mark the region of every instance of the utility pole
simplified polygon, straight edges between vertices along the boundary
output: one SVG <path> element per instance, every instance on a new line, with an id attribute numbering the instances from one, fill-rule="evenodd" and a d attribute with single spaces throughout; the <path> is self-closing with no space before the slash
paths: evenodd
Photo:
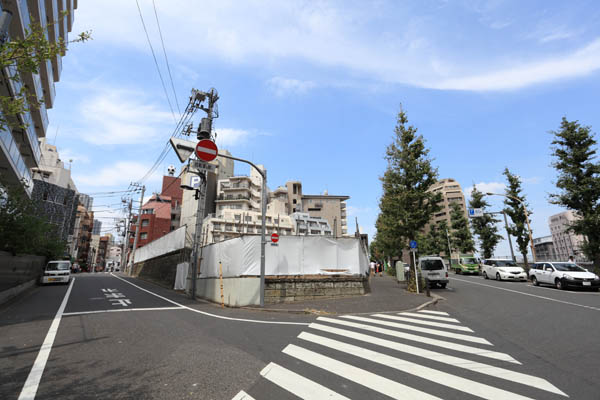
<path id="1" fill-rule="evenodd" d="M 127 263 L 129 251 L 129 239 L 131 220 L 132 205 L 132 201 L 133 200 L 129 199 L 128 206 L 128 216 L 125 222 L 126 225 L 124 234 L 125 238 L 122 252 L 121 263 L 121 268 L 124 272 L 126 267 Z"/>
<path id="2" fill-rule="evenodd" d="M 136 232 L 133 246 L 132 255 L 129 271 L 129 274 L 132 275 L 133 273 L 133 269 L 135 258 L 135 254 L 138 241 L 140 236 L 141 224 L 141 216 L 142 212 L 143 200 L 145 192 L 145 186 L 141 185 L 141 192 L 140 203 L 138 212 L 138 216 Z M 140 186 L 137 182 L 131 185 L 139 188 Z"/>
<path id="3" fill-rule="evenodd" d="M 201 181 L 194 197 L 198 200 L 195 225 L 195 229 L 192 256 L 192 281 L 190 297 L 194 299 L 196 295 L 197 282 L 199 267 L 199 262 L 201 266 L 201 257 L 202 249 L 199 250 L 202 234 L 202 224 L 206 198 L 205 194 L 207 181 L 206 172 L 198 168 L 196 172 Z M 207 117 L 201 119 L 200 124 L 196 133 L 198 140 L 208 139 L 212 139 L 212 125 L 215 112 L 215 105 L 219 98 L 216 90 L 212 89 L 207 93 L 201 93 L 208 101 L 208 107 L 204 107 L 200 103 L 199 108 L 207 113 Z"/>

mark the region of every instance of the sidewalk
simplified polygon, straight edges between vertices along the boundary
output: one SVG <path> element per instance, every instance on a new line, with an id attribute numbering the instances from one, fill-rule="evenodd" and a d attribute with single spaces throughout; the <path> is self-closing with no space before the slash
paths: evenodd
<path id="1" fill-rule="evenodd" d="M 429 301 L 434 300 L 434 297 L 427 297 L 423 294 L 418 294 L 407 292 L 405 283 L 397 283 L 395 277 L 388 276 L 384 275 L 383 277 L 373 276 L 370 281 L 371 293 L 363 296 L 357 296 L 341 298 L 334 298 L 290 303 L 270 304 L 265 305 L 263 311 L 302 312 L 316 312 L 334 314 L 349 314 L 382 312 L 403 311 L 415 308 Z"/>

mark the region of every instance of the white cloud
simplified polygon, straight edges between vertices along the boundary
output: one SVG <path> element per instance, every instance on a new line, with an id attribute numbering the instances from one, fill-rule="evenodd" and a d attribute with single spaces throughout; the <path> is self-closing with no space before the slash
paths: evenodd
<path id="1" fill-rule="evenodd" d="M 315 87 L 317 87 L 315 83 L 311 81 L 303 81 L 295 79 L 279 77 L 272 77 L 267 83 L 268 87 L 278 96 L 283 96 L 287 94 L 304 94 Z"/>
<path id="2" fill-rule="evenodd" d="M 75 151 L 69 148 L 62 148 L 58 149 L 58 153 L 62 161 L 69 164 L 76 163 L 88 164 L 90 161 L 89 157 L 84 154 Z M 72 162 L 69 161 L 72 160 Z"/>
<path id="3" fill-rule="evenodd" d="M 234 146 L 239 145 L 245 142 L 247 138 L 251 135 L 250 131 L 239 129 L 222 128 L 220 129 L 214 129 L 217 135 L 216 140 L 218 147 Z"/>
<path id="4" fill-rule="evenodd" d="M 231 0 L 196 2 L 172 0 L 156 3 L 169 53 L 191 62 L 212 59 L 236 65 L 257 66 L 275 71 L 276 76 L 286 75 L 281 65 L 307 63 L 315 67 L 335 71 L 335 78 L 348 77 L 352 79 L 401 84 L 445 90 L 485 91 L 512 90 L 552 81 L 584 76 L 600 69 L 600 39 L 578 49 L 550 54 L 536 48 L 524 55 L 512 55 L 512 43 L 507 42 L 506 47 L 490 53 L 463 45 L 465 31 L 458 25 L 456 35 L 441 35 L 438 26 L 440 15 L 416 14 L 415 10 L 398 2 L 385 3 L 355 2 L 272 1 L 250 0 L 242 2 Z M 105 0 L 82 4 L 77 12 L 75 30 L 94 29 L 94 43 L 109 42 L 111 46 L 132 47 L 146 54 L 150 53 L 140 24 L 136 6 L 131 2 Z M 302 81 L 288 78 L 275 78 L 269 82 L 276 93 L 304 92 L 319 84 L 316 79 Z M 507 28 L 509 19 L 496 17 L 500 3 L 490 6 L 478 4 L 475 8 L 488 25 L 494 28 Z M 147 22 L 149 33 L 154 44 L 160 42 L 155 24 Z M 149 2 L 141 2 L 142 10 L 148 22 L 153 12 Z M 555 40 L 568 34 L 558 32 L 541 39 L 547 41 Z M 390 24 L 390 15 L 403 20 L 403 24 Z"/>
<path id="5" fill-rule="evenodd" d="M 485 193 L 492 193 L 503 194 L 506 188 L 506 184 L 501 182 L 481 182 L 474 185 L 478 191 Z M 473 186 L 468 187 L 463 189 L 465 197 L 470 198 L 470 195 L 473 189 Z"/>
<path id="6" fill-rule="evenodd" d="M 497 90 L 513 90 L 536 84 L 568 78 L 583 76 L 600 69 L 600 39 L 597 39 L 588 45 L 572 53 L 541 61 L 536 61 L 481 74 L 448 79 L 441 81 L 434 81 L 429 84 L 430 88 L 459 90 L 489 91 Z"/>
<path id="7" fill-rule="evenodd" d="M 139 92 L 113 89 L 101 91 L 84 100 L 80 106 L 80 110 L 84 125 L 82 129 L 85 133 L 82 137 L 85 141 L 97 145 L 132 144 L 144 143 L 160 137 L 168 137 L 174 124 L 172 116 L 169 112 L 164 111 L 157 105 L 150 101 L 149 96 Z"/>
<path id="8" fill-rule="evenodd" d="M 88 187 L 126 186 L 130 183 L 136 181 L 146 174 L 150 168 L 150 164 L 145 164 L 133 161 L 121 161 L 106 167 L 102 168 L 97 171 L 93 172 L 75 174 L 74 179 L 77 185 Z M 158 182 L 160 179 L 160 173 L 156 172 L 148 178 L 147 182 Z"/>

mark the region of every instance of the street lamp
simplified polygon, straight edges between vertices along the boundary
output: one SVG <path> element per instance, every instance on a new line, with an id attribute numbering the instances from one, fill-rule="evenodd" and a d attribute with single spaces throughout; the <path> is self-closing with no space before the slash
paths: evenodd
<path id="1" fill-rule="evenodd" d="M 526 206 L 525 205 L 522 200 L 517 197 L 510 195 L 494 193 L 487 192 L 489 193 L 485 193 L 486 195 L 491 196 L 495 195 L 496 196 L 500 196 L 512 199 L 518 202 L 523 208 L 526 219 L 528 230 L 530 242 L 531 252 L 532 250 L 533 262 L 537 262 L 537 259 L 533 242 L 532 233 L 530 225 L 529 218 Z"/>

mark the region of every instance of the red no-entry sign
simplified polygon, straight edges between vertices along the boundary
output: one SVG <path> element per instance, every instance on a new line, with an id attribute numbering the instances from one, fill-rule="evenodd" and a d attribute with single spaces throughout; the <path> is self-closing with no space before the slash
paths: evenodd
<path id="1" fill-rule="evenodd" d="M 212 140 L 204 139 L 199 141 L 196 147 L 195 153 L 199 159 L 204 161 L 209 162 L 213 160 L 217 157 L 218 153 L 218 149 L 216 144 Z"/>
<path id="2" fill-rule="evenodd" d="M 277 233 L 273 233 L 271 236 L 271 242 L 273 243 L 277 243 L 279 239 L 279 235 Z"/>

